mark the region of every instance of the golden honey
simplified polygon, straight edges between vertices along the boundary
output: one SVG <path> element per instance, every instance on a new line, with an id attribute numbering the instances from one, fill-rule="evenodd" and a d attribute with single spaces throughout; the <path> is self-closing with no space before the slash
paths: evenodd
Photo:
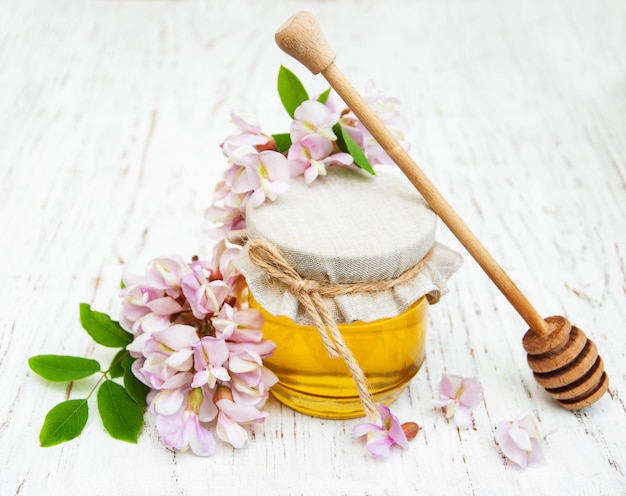
<path id="1" fill-rule="evenodd" d="M 345 419 L 363 416 L 364 412 L 352 376 L 342 358 L 330 358 L 315 327 L 299 325 L 288 317 L 274 316 L 261 307 L 250 293 L 249 299 L 250 307 L 261 311 L 265 320 L 263 331 L 264 337 L 278 344 L 273 356 L 263 361 L 277 376 L 280 380 L 270 391 L 280 401 L 294 410 L 317 417 L 336 419 Z M 339 324 L 339 329 L 367 378 L 370 390 L 378 403 L 390 404 L 399 396 L 409 381 L 416 375 L 424 360 L 428 301 L 422 297 L 404 312 L 395 317 L 366 323 L 358 321 L 350 324 Z"/>

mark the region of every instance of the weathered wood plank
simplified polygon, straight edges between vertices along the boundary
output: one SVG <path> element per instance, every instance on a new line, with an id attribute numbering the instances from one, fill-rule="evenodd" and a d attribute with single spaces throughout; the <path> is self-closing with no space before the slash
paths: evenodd
<path id="1" fill-rule="evenodd" d="M 626 483 L 626 442 L 623 363 L 626 359 L 626 167 L 625 4 L 617 0 L 503 2 L 496 0 L 437 2 L 340 2 L 164 1 L 4 1 L 0 6 L 0 171 L 0 391 L 0 493 L 5 494 L 202 494 L 212 491 L 264 494 L 527 494 L 622 494 Z M 52 352 L 91 356 L 107 363 L 109 351 L 93 346 L 78 324 L 78 302 L 87 301 L 101 311 L 117 313 L 119 280 L 124 271 L 141 271 L 149 259 L 164 253 L 209 254 L 211 242 L 204 233 L 203 212 L 225 163 L 218 146 L 224 137 L 230 109 L 255 111 L 270 133 L 287 126 L 274 86 L 279 63 L 287 64 L 316 91 L 327 87 L 275 48 L 272 34 L 284 19 L 302 7 L 316 14 L 338 54 L 337 65 L 360 87 L 371 77 L 385 93 L 401 97 L 412 128 L 412 153 L 428 175 L 542 313 L 565 315 L 597 342 L 612 381 L 609 394 L 593 407 L 576 414 L 557 408 L 533 379 L 520 342 L 526 326 L 468 255 L 447 296 L 430 310 L 427 363 L 393 409 L 402 420 L 415 420 L 424 428 L 408 449 L 381 463 L 371 459 L 349 432 L 358 421 L 337 422 L 308 418 L 271 401 L 267 423 L 253 427 L 253 441 L 239 452 L 223 445 L 209 460 L 164 450 L 149 415 L 137 447 L 109 439 L 94 412 L 79 439 L 55 448 L 39 449 L 38 434 L 45 412 L 65 396 L 65 385 L 48 385 L 29 372 L 25 359 L 35 354 Z M 493 436 L 497 423 L 532 412 L 559 430 L 547 439 L 545 468 L 522 471 L 503 461 Z M 475 429 L 460 433 L 431 405 L 443 372 L 476 376 L 486 388 L 486 402 L 475 410 Z M 441 225 L 439 239 L 462 252 L 457 241 Z M 88 395 L 89 385 L 75 385 L 71 396 Z"/>

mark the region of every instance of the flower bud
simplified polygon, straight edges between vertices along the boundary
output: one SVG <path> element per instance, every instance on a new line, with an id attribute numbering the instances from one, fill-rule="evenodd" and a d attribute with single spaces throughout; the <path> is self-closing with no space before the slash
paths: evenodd
<path id="1" fill-rule="evenodd" d="M 187 407 L 186 409 L 191 411 L 197 414 L 199 412 L 203 399 L 203 394 L 201 388 L 193 388 L 189 393 L 187 399 Z"/>
<path id="2" fill-rule="evenodd" d="M 408 440 L 413 440 L 411 439 L 415 438 L 418 433 L 420 428 L 418 424 L 414 422 L 406 422 L 401 425 L 403 431 Z"/>
<path id="3" fill-rule="evenodd" d="M 222 386 L 218 386 L 218 387 L 213 398 L 214 403 L 216 403 L 221 400 L 226 399 L 226 400 L 233 401 L 233 397 L 232 392 L 229 387 Z"/>

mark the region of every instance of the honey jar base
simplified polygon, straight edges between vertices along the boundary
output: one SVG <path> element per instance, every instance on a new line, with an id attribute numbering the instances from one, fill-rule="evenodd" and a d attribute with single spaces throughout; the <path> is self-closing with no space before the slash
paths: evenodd
<path id="1" fill-rule="evenodd" d="M 273 386 L 270 392 L 276 399 L 286 406 L 300 413 L 319 418 L 338 420 L 357 418 L 363 417 L 365 414 L 358 395 L 338 397 L 323 396 L 303 393 L 303 391 L 292 389 L 279 382 Z M 412 378 L 388 390 L 378 391 L 374 394 L 375 401 L 389 406 L 400 396 Z"/>

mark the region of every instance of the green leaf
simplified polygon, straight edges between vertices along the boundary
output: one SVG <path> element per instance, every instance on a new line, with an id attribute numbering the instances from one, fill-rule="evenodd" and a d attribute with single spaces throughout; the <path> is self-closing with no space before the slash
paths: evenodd
<path id="1" fill-rule="evenodd" d="M 123 380 L 126 391 L 136 404 L 143 409 L 147 406 L 146 398 L 150 390 L 150 388 L 138 379 L 132 372 L 132 363 L 136 360 L 129 355 L 124 361 L 124 376 Z"/>
<path id="2" fill-rule="evenodd" d="M 353 157 L 355 165 L 363 169 L 373 175 L 376 175 L 370 163 L 362 149 L 359 146 L 350 136 L 344 128 L 338 123 L 331 128 L 337 137 L 337 144 L 341 151 L 348 153 Z"/>
<path id="3" fill-rule="evenodd" d="M 95 360 L 80 357 L 57 355 L 40 355 L 29 358 L 28 363 L 31 369 L 40 376 L 49 381 L 62 382 L 72 381 L 82 379 L 100 371 L 101 369 L 99 362 Z"/>
<path id="4" fill-rule="evenodd" d="M 76 399 L 63 402 L 53 407 L 46 416 L 39 437 L 40 443 L 42 447 L 50 447 L 70 440 L 75 438 L 81 433 L 85 426 L 88 418 L 88 412 L 87 399 Z"/>
<path id="5" fill-rule="evenodd" d="M 126 357 L 130 357 L 129 352 L 125 349 L 121 349 L 117 353 L 112 360 L 108 371 L 111 378 L 123 377 L 124 373 L 123 361 Z"/>
<path id="6" fill-rule="evenodd" d="M 328 89 L 321 94 L 320 95 L 317 100 L 318 101 L 323 104 L 326 104 L 327 101 L 331 91 L 331 90 L 330 86 Z"/>
<path id="7" fill-rule="evenodd" d="M 107 347 L 125 347 L 132 342 L 133 336 L 122 328 L 118 322 L 112 320 L 108 315 L 92 310 L 89 304 L 85 303 L 80 303 L 80 320 L 83 327 L 96 343 L 100 344 Z"/>
<path id="8" fill-rule="evenodd" d="M 296 75 L 288 69 L 281 65 L 278 76 L 278 90 L 279 96 L 284 107 L 290 116 L 290 117 L 294 118 L 294 113 L 297 107 L 310 98 L 303 85 Z"/>
<path id="9" fill-rule="evenodd" d="M 97 394 L 97 400 L 98 410 L 104 426 L 107 431 L 113 438 L 133 443 L 137 443 L 138 438 L 143 426 L 143 411 L 133 400 L 122 386 L 110 380 L 106 380 L 100 387 Z"/>
<path id="10" fill-rule="evenodd" d="M 292 144 L 292 141 L 289 133 L 283 133 L 279 134 L 273 134 L 272 136 L 276 144 L 277 150 L 282 153 L 288 151 Z"/>

